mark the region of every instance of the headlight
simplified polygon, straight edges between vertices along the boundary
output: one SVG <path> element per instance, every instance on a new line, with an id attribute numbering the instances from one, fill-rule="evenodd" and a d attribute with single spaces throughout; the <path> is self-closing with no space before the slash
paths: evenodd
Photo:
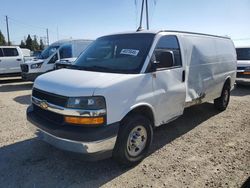
<path id="1" fill-rule="evenodd" d="M 78 109 L 93 110 L 106 109 L 106 105 L 104 97 L 99 96 L 95 96 L 93 97 L 73 97 L 68 99 L 67 107 L 70 108 Z"/>
<path id="2" fill-rule="evenodd" d="M 31 66 L 31 69 L 36 69 L 41 67 L 43 63 L 43 62 L 39 63 L 33 64 Z"/>

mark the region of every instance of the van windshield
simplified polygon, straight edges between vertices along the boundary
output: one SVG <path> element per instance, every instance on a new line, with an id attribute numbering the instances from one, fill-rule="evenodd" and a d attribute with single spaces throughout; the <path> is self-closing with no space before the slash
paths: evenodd
<path id="1" fill-rule="evenodd" d="M 250 48 L 238 48 L 237 50 L 236 48 L 237 55 L 237 59 L 240 60 L 250 60 Z"/>
<path id="2" fill-rule="evenodd" d="M 147 55 L 152 43 L 153 39 L 155 35 L 150 33 L 146 34 L 139 33 L 135 34 L 125 34 L 108 36 L 102 37 L 93 42 L 91 46 L 87 48 L 85 52 L 81 54 L 72 67 L 77 69 L 90 71 L 115 73 L 134 74 L 139 73 L 142 67 Z"/>
<path id="3" fill-rule="evenodd" d="M 37 56 L 38 59 L 46 59 L 52 55 L 60 46 L 49 46 L 49 47 L 43 50 L 40 55 Z"/>

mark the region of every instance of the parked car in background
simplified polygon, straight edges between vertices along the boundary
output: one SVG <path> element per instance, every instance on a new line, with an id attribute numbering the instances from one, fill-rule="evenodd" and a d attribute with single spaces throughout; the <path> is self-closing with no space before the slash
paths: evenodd
<path id="1" fill-rule="evenodd" d="M 21 49 L 20 47 L 16 46 L 0 46 L 0 74 L 1 76 L 6 75 L 10 76 L 11 75 L 20 75 L 21 71 L 20 66 L 20 64 L 25 62 L 26 60 L 31 59 L 30 54 L 28 49 Z"/>
<path id="2" fill-rule="evenodd" d="M 237 83 L 250 83 L 250 46 L 244 46 L 240 47 L 236 47 L 237 57 Z"/>
<path id="3" fill-rule="evenodd" d="M 182 115 L 186 107 L 214 100 L 214 107 L 222 112 L 227 108 L 230 98 L 230 92 L 234 86 L 236 75 L 236 54 L 234 45 L 230 38 L 196 33 L 172 31 L 161 31 L 157 32 L 142 31 L 136 32 L 110 35 L 101 37 L 82 53 L 70 69 L 61 69 L 39 76 L 34 82 L 32 94 L 32 103 L 27 110 L 27 118 L 31 126 L 35 129 L 42 140 L 64 150 L 81 153 L 94 158 L 103 158 L 112 156 L 121 163 L 132 165 L 138 163 L 146 156 L 152 142 L 154 128 L 172 121 Z"/>
<path id="4" fill-rule="evenodd" d="M 67 68 L 71 67 L 71 66 L 75 61 L 77 58 L 64 58 L 66 59 L 57 60 L 55 64 L 55 69 Z"/>
<path id="5" fill-rule="evenodd" d="M 54 70 L 54 65 L 57 60 L 65 59 L 66 58 L 76 57 L 93 41 L 91 40 L 86 40 L 80 39 L 78 40 L 64 40 L 58 41 L 54 43 L 49 46 L 38 56 L 34 59 L 21 64 L 22 73 L 22 77 L 24 80 L 33 81 L 40 75 L 47 72 Z"/>

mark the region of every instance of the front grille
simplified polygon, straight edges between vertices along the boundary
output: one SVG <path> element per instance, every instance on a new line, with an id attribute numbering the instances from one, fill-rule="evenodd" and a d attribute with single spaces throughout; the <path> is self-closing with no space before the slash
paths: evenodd
<path id="1" fill-rule="evenodd" d="M 29 69 L 28 65 L 24 64 L 19 65 L 21 66 L 21 71 L 24 72 L 28 72 L 29 70 Z"/>
<path id="2" fill-rule="evenodd" d="M 245 67 L 237 67 L 237 70 L 245 70 Z"/>
<path id="3" fill-rule="evenodd" d="M 47 110 L 45 110 L 35 105 L 33 105 L 33 108 L 34 112 L 37 116 L 50 121 L 56 124 L 62 124 L 64 123 L 64 119 L 63 115 L 58 114 Z"/>
<path id="4" fill-rule="evenodd" d="M 41 100 L 45 100 L 49 103 L 63 107 L 67 107 L 66 106 L 68 99 L 68 97 L 63 96 L 47 92 L 34 88 L 32 92 L 32 96 Z"/>

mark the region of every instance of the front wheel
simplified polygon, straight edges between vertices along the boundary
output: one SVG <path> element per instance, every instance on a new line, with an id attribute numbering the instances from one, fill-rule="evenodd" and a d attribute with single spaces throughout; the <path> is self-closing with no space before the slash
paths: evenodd
<path id="1" fill-rule="evenodd" d="M 230 98 L 230 86 L 227 85 L 229 84 L 225 85 L 224 86 L 220 97 L 214 100 L 214 104 L 215 108 L 221 111 L 223 111 L 227 108 Z"/>
<path id="2" fill-rule="evenodd" d="M 142 160 L 147 154 L 153 139 L 153 131 L 151 123 L 147 118 L 141 115 L 130 115 L 130 116 L 126 118 L 124 122 L 122 124 L 119 131 L 115 148 L 113 153 L 113 157 L 120 163 L 129 166 L 136 164 Z"/>

